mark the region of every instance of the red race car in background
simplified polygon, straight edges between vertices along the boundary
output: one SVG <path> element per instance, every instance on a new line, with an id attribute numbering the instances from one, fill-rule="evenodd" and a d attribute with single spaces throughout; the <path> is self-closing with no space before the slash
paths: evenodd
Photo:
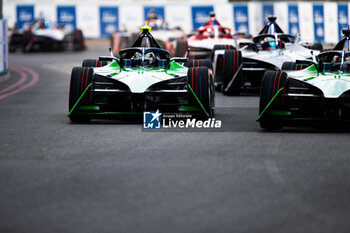
<path id="1" fill-rule="evenodd" d="M 190 48 L 190 52 L 189 56 L 193 59 L 202 59 L 211 58 L 214 47 L 219 47 L 224 45 L 228 46 L 232 49 L 238 46 L 237 41 L 247 40 L 251 41 L 251 36 L 245 33 L 239 33 L 231 34 L 231 29 L 226 27 L 221 26 L 221 25 L 216 18 L 214 12 L 210 12 L 210 18 L 204 25 L 197 29 L 197 31 L 195 34 L 188 38 L 188 47 Z"/>
<path id="2" fill-rule="evenodd" d="M 151 27 L 153 36 L 164 49 L 168 50 L 173 57 L 181 57 L 185 55 L 187 51 L 187 37 L 184 31 L 179 27 L 174 28 L 170 29 L 167 22 L 163 19 L 159 19 L 155 11 L 152 11 L 148 17 L 146 22 L 149 27 Z M 121 50 L 128 47 L 136 40 L 139 35 L 139 31 L 128 31 L 118 31 L 111 34 L 111 45 L 113 53 L 116 54 Z"/>

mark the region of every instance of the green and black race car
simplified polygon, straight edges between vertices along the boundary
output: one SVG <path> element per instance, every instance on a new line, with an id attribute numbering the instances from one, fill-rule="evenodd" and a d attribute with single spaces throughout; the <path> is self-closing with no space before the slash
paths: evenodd
<path id="1" fill-rule="evenodd" d="M 154 111 L 158 110 L 164 113 L 190 113 L 195 116 L 204 117 L 211 117 L 214 113 L 214 81 L 206 62 L 201 60 L 189 62 L 187 58 L 171 58 L 169 52 L 163 49 L 150 33 L 150 28 L 146 26 L 141 28 L 141 34 L 131 47 L 120 51 L 118 59 L 112 55 L 100 58 L 96 60 L 83 60 L 83 67 L 76 67 L 72 69 L 69 99 L 69 111 L 68 116 L 72 122 L 83 122 L 95 118 L 100 118 L 141 115 L 145 111 Z M 192 67 L 187 68 L 182 64 L 186 62 Z"/>
<path id="2" fill-rule="evenodd" d="M 330 123 L 343 123 L 350 122 L 350 52 L 349 48 L 350 28 L 343 29 L 344 35 L 332 51 L 323 52 L 318 55 L 313 57 L 313 60 L 305 61 L 299 61 L 296 63 L 289 62 L 284 64 L 281 71 L 269 71 L 265 72 L 262 82 L 260 97 L 259 115 L 258 120 L 262 128 L 271 129 L 280 129 L 285 125 L 295 125 L 295 123 L 306 123 L 309 127 L 321 122 Z M 283 70 L 290 70 L 285 73 Z"/>

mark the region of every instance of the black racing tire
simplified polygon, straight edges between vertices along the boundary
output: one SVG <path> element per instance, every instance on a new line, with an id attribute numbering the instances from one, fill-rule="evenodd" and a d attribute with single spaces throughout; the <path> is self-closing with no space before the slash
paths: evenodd
<path id="1" fill-rule="evenodd" d="M 235 50 L 234 46 L 233 45 L 221 44 L 219 45 L 214 45 L 212 52 L 212 56 L 211 57 L 213 61 L 214 58 L 214 54 L 216 50 Z"/>
<path id="2" fill-rule="evenodd" d="M 323 47 L 322 43 L 317 42 L 315 43 L 311 43 L 305 42 L 307 43 L 303 44 L 303 48 L 304 47 L 308 49 L 314 50 L 323 51 Z"/>
<path id="3" fill-rule="evenodd" d="M 33 35 L 29 31 L 25 31 L 22 35 L 22 52 L 25 53 L 30 52 L 31 50 L 31 46 L 30 48 L 29 44 L 31 40 Z"/>
<path id="4" fill-rule="evenodd" d="M 235 50 L 234 46 L 230 45 L 214 45 L 213 51 L 212 52 L 212 56 L 211 58 L 215 67 L 215 71 L 214 75 L 215 85 L 217 91 L 221 91 L 222 90 L 222 86 L 223 72 L 224 65 L 223 60 L 224 62 L 223 55 L 218 56 L 216 63 L 215 63 L 214 59 L 215 51 L 218 50 Z"/>
<path id="5" fill-rule="evenodd" d="M 177 57 L 181 57 L 185 56 L 186 52 L 188 48 L 188 45 L 186 40 L 182 39 L 177 39 L 176 42 L 175 47 L 176 45 L 175 52 L 175 56 Z"/>
<path id="6" fill-rule="evenodd" d="M 85 49 L 85 41 L 82 31 L 78 29 L 75 29 L 73 33 L 73 47 L 74 45 L 73 49 L 76 51 L 81 51 Z"/>
<path id="7" fill-rule="evenodd" d="M 86 89 L 88 85 L 92 82 L 93 74 L 93 69 L 89 67 L 74 67 L 72 71 L 71 76 L 69 96 L 69 112 L 72 112 L 71 111 L 79 99 Z M 75 112 L 76 108 L 82 105 L 88 105 L 90 101 L 90 90 L 88 90 L 80 100 L 78 104 L 71 114 L 69 116 L 70 120 L 77 123 L 82 122 L 87 122 L 91 119 L 89 117 L 80 115 Z"/>
<path id="8" fill-rule="evenodd" d="M 312 45 L 312 49 L 315 50 L 322 51 L 323 50 L 323 46 L 322 43 L 315 43 Z"/>
<path id="9" fill-rule="evenodd" d="M 108 64 L 106 61 L 102 61 L 94 59 L 84 59 L 82 63 L 82 67 L 100 67 L 104 66 Z"/>
<path id="10" fill-rule="evenodd" d="M 281 70 L 284 71 L 290 71 L 301 70 L 306 68 L 310 65 L 308 64 L 298 64 L 294 62 L 284 62 L 282 65 Z"/>
<path id="11" fill-rule="evenodd" d="M 224 95 L 239 95 L 240 93 L 241 86 L 241 82 L 240 80 L 236 80 L 233 84 L 233 86 L 229 89 L 231 90 L 226 90 L 229 84 L 234 77 L 242 63 L 242 56 L 241 51 L 235 50 L 226 50 L 224 54 L 223 62 L 224 66 L 223 69 L 224 71 L 222 79 L 222 91 Z"/>
<path id="12" fill-rule="evenodd" d="M 285 72 L 281 71 L 266 71 L 263 77 L 262 82 L 260 93 L 259 112 L 259 116 L 263 112 L 272 99 L 276 94 L 282 87 L 287 88 L 288 76 Z M 260 127 L 266 129 L 271 130 L 275 130 L 282 129 L 283 125 L 282 121 L 269 119 L 262 115 L 260 119 Z M 284 98 L 279 94 L 274 100 L 266 111 L 269 111 L 279 109 L 283 106 L 284 102 Z"/>
<path id="13" fill-rule="evenodd" d="M 209 59 L 195 59 L 193 60 L 189 60 L 188 62 L 188 66 L 189 68 L 194 67 L 206 67 L 211 70 L 212 70 L 212 61 Z"/>
<path id="14" fill-rule="evenodd" d="M 209 115 L 211 118 L 214 114 L 214 106 L 215 90 L 212 76 L 210 73 L 209 69 L 206 67 L 192 67 L 188 69 L 188 83 L 191 87 L 196 96 L 201 103 L 203 107 Z M 198 102 L 194 96 L 192 94 L 191 90 L 190 96 L 195 98 L 191 98 L 190 99 L 190 104 L 195 104 L 197 106 Z M 203 116 L 205 115 L 204 113 Z"/>

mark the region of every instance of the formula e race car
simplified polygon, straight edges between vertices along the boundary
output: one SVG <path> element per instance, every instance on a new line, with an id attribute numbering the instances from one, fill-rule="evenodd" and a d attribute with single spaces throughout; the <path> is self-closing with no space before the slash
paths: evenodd
<path id="1" fill-rule="evenodd" d="M 245 33 L 238 32 L 232 35 L 230 29 L 222 26 L 215 17 L 215 12 L 210 12 L 210 18 L 204 25 L 197 29 L 197 31 L 195 34 L 188 38 L 188 46 L 190 49 L 190 57 L 196 59 L 209 59 L 212 57 L 212 53 L 213 49 L 224 49 L 223 45 L 232 49 L 238 46 L 238 43 L 251 42 L 251 36 Z"/>
<path id="2" fill-rule="evenodd" d="M 99 60 L 84 60 L 83 67 L 76 67 L 72 69 L 69 99 L 69 119 L 74 122 L 83 122 L 94 118 L 105 117 L 131 116 L 142 115 L 143 111 L 159 110 L 164 113 L 186 113 L 202 118 L 213 116 L 214 112 L 214 98 L 215 90 L 212 75 L 207 67 L 200 66 L 187 68 L 181 63 L 188 62 L 188 58 L 172 58 L 167 50 L 163 49 L 150 33 L 150 27 L 144 26 L 140 35 L 131 47 L 121 50 L 117 59 L 110 50 L 111 56 L 99 57 Z M 192 63 L 202 63 L 198 61 Z"/>
<path id="3" fill-rule="evenodd" d="M 300 64 L 292 63 L 283 64 L 284 69 L 294 71 L 269 71 L 265 73 L 262 82 L 260 97 L 259 114 L 258 120 L 262 128 L 273 130 L 274 129 L 280 129 L 285 125 L 294 125 L 297 123 L 306 123 L 309 127 L 321 122 L 332 123 L 341 123 L 350 122 L 350 54 L 349 47 L 346 52 L 343 50 L 345 45 L 349 42 L 350 34 L 350 28 L 343 30 L 344 36 L 333 50 L 321 53 L 312 60 L 296 61 Z"/>
<path id="4" fill-rule="evenodd" d="M 285 34 L 276 22 L 276 17 L 268 17 L 269 21 L 260 32 L 258 36 L 254 37 L 252 42 L 245 42 L 243 47 L 239 49 L 231 49 L 229 45 L 222 49 L 214 51 L 213 62 L 215 82 L 217 87 L 221 88 L 224 94 L 231 95 L 237 95 L 243 92 L 251 92 L 259 93 L 262 78 L 265 72 L 271 70 L 276 71 L 281 69 L 283 63 L 288 61 L 293 62 L 297 60 L 304 60 L 310 58 L 312 54 L 317 55 L 320 51 L 305 48 L 305 47 L 298 43 L 298 39 L 291 35 Z"/>
<path id="5" fill-rule="evenodd" d="M 18 29 L 14 30 L 11 35 L 9 41 L 9 52 L 15 52 L 19 48 L 24 52 L 50 50 L 56 51 L 69 49 L 74 50 L 83 50 L 86 48 L 83 34 L 81 30 L 77 29 L 67 26 L 59 26 L 53 25 L 50 21 L 40 18 L 33 21 L 32 24 L 20 30 Z"/>
<path id="6" fill-rule="evenodd" d="M 168 50 L 171 56 L 181 57 L 185 55 L 188 47 L 187 44 L 187 37 L 184 31 L 179 27 L 173 28 L 169 28 L 168 24 L 164 19 L 159 19 L 155 11 L 151 11 L 151 12 L 146 21 L 149 27 L 151 27 L 153 36 L 164 49 Z M 137 31 L 118 31 L 111 34 L 111 47 L 115 55 L 121 50 L 128 47 L 138 38 L 139 32 Z"/>

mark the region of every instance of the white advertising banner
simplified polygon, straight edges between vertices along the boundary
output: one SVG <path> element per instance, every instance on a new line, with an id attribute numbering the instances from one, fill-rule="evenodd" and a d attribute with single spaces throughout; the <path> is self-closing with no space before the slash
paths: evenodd
<path id="1" fill-rule="evenodd" d="M 183 1 L 180 3 L 172 1 L 139 1 L 125 2 L 120 0 L 112 1 L 108 0 L 104 1 L 81 0 L 61 1 L 55 0 L 51 1 L 37 1 L 33 5 L 33 1 L 15 0 L 5 0 L 3 8 L 4 16 L 7 20 L 11 28 L 20 16 L 29 16 L 32 8 L 34 11 L 34 18 L 38 17 L 42 13 L 50 20 L 56 21 L 58 9 L 66 7 L 66 11 L 70 10 L 74 17 L 74 8 L 76 13 L 74 24 L 83 30 L 84 35 L 89 38 L 98 38 L 107 37 L 108 27 L 114 26 L 120 30 L 138 30 L 143 24 L 147 13 L 154 8 L 168 23 L 170 28 L 181 26 L 187 34 L 200 26 L 209 15 L 210 10 L 214 10 L 219 21 L 222 25 L 230 28 L 234 31 L 241 29 L 249 33 L 254 36 L 261 30 L 266 20 L 265 16 L 273 13 L 277 18 L 277 22 L 285 32 L 295 34 L 299 32 L 302 40 L 311 41 L 317 40 L 327 43 L 336 43 L 339 39 L 341 28 L 349 22 L 349 3 L 345 2 L 301 2 L 303 1 L 291 2 L 284 1 L 280 2 L 238 2 L 232 3 L 205 1 Z M 101 12 L 105 12 L 107 8 L 116 9 L 114 16 L 118 17 L 113 24 L 102 22 L 104 18 L 100 16 Z M 20 24 L 27 23 L 22 20 Z"/>

